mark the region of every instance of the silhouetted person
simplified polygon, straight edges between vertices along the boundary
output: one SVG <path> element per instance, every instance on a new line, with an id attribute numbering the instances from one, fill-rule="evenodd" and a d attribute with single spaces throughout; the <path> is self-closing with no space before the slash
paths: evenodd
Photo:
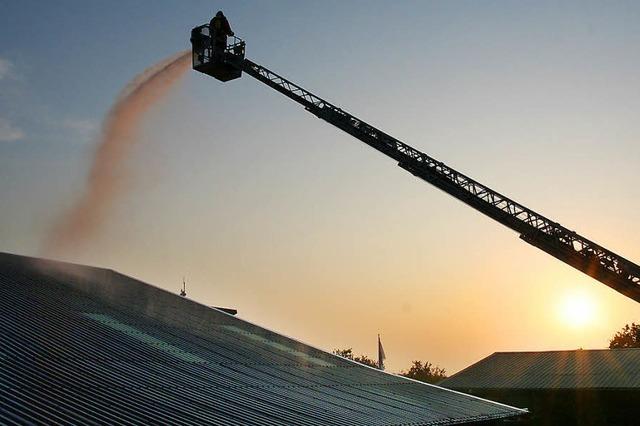
<path id="1" fill-rule="evenodd" d="M 209 28 L 212 41 L 213 53 L 214 61 L 222 61 L 227 44 L 227 36 L 233 36 L 234 33 L 231 29 L 228 21 L 222 11 L 218 11 L 210 22 Z"/>

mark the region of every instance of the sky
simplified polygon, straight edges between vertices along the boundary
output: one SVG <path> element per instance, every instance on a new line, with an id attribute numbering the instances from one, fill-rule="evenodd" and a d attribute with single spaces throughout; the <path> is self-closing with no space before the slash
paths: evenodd
<path id="1" fill-rule="evenodd" d="M 640 262 L 640 190 L 638 168 L 640 157 L 640 2 L 378 1 L 211 1 L 49 2 L 0 0 L 0 203 L 0 251 L 38 256 L 50 231 L 84 191 L 102 120 L 122 88 L 141 70 L 189 46 L 189 29 L 208 20 L 219 8 L 225 11 L 235 32 L 247 41 L 247 56 L 405 142 L 636 263 Z M 224 84 L 195 71 L 144 119 L 141 137 L 127 161 L 127 188 L 112 206 L 97 236 L 63 260 L 108 267 L 176 292 L 186 277 L 188 296 L 207 304 L 237 308 L 241 317 L 326 350 L 351 347 L 374 358 L 379 332 L 385 347 L 388 371 L 407 369 L 413 359 L 428 360 L 452 373 L 496 351 L 602 348 L 624 324 L 640 320 L 636 303 L 518 239 L 518 235 L 397 167 L 394 162 L 310 114 L 296 104 L 248 76 Z"/>

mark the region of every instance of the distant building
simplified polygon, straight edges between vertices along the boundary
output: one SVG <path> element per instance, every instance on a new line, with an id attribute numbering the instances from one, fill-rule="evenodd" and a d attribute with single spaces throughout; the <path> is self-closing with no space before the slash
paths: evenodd
<path id="1" fill-rule="evenodd" d="M 524 424 L 547 425 L 640 425 L 640 349 L 617 349 L 613 350 L 582 350 L 539 352 L 498 352 L 443 380 L 441 386 L 529 409 L 530 414 Z"/>
<path id="2" fill-rule="evenodd" d="M 184 425 L 199 424 L 232 425 L 408 425 L 492 424 L 521 415 L 522 410 L 442 388 L 413 381 L 354 363 L 242 320 L 226 313 L 109 270 L 42 260 L 0 253 L 0 424 L 153 424 Z"/>

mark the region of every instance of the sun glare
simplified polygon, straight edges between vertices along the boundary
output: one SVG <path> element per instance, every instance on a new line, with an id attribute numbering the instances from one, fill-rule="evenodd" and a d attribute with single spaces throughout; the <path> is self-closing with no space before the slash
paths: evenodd
<path id="1" fill-rule="evenodd" d="M 595 311 L 593 302 L 590 298 L 583 294 L 572 294 L 566 296 L 561 305 L 560 313 L 564 321 L 568 324 L 575 327 L 580 327 L 588 324 L 593 320 L 594 312 Z"/>

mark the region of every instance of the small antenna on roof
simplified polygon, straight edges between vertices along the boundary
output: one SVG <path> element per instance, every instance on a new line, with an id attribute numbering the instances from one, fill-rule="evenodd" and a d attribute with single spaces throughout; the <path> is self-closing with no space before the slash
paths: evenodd
<path id="1" fill-rule="evenodd" d="M 186 292 L 186 284 L 184 276 L 183 279 L 183 284 L 182 288 L 180 292 L 180 296 L 185 297 L 186 297 L 187 293 Z"/>

